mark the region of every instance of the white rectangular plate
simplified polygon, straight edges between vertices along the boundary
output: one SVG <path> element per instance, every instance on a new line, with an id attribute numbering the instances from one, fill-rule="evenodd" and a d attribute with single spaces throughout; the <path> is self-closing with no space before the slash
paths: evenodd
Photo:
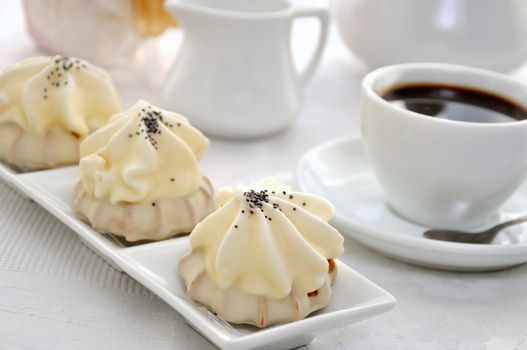
<path id="1" fill-rule="evenodd" d="M 185 294 L 185 286 L 177 270 L 177 264 L 180 257 L 189 251 L 188 237 L 181 237 L 158 242 L 132 246 L 125 246 L 111 236 L 99 234 L 75 216 L 73 206 L 75 184 L 78 180 L 78 167 L 74 166 L 63 168 L 19 174 L 4 165 L 0 164 L 0 178 L 26 196 L 34 200 L 68 226 L 99 255 L 118 269 L 126 272 L 165 301 L 181 314 L 195 329 L 220 348 L 232 350 L 243 349 L 283 349 L 301 346 L 309 342 L 318 334 L 366 319 L 389 310 L 395 306 L 394 297 L 340 261 L 337 261 L 338 269 L 337 279 L 333 287 L 334 294 L 329 305 L 300 321 L 260 329 L 250 326 L 241 326 L 229 324 L 212 313 L 188 299 Z"/>

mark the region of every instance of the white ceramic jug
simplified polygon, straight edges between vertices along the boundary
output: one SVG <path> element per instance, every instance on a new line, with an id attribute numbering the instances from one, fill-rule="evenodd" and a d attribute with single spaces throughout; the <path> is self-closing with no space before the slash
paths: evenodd
<path id="1" fill-rule="evenodd" d="M 390 64 L 412 62 L 437 62 L 467 65 L 503 72 L 512 71 L 527 60 L 527 1 L 523 0 L 332 0 L 332 12 L 342 38 L 353 53 L 362 59 L 372 68 Z"/>
<path id="2" fill-rule="evenodd" d="M 327 8 L 299 8 L 284 0 L 176 0 L 168 3 L 167 7 L 179 21 L 184 34 L 183 43 L 173 66 L 167 77 L 163 93 L 166 107 L 187 116 L 191 122 L 207 134 L 232 138 L 247 138 L 267 135 L 287 127 L 295 118 L 302 105 L 302 85 L 309 79 L 317 65 L 326 42 L 328 19 Z M 299 17 L 316 17 L 320 23 L 320 33 L 314 54 L 303 72 L 297 72 L 291 54 L 291 30 L 293 21 Z"/>

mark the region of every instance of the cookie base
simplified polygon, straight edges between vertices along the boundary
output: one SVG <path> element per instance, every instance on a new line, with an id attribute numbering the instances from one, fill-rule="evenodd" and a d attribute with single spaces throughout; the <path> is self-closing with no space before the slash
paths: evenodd
<path id="1" fill-rule="evenodd" d="M 80 180 L 76 187 L 75 211 L 78 217 L 87 222 L 97 231 L 101 233 L 108 233 L 124 237 L 129 243 L 141 240 L 161 240 L 179 234 L 188 233 L 203 219 L 214 210 L 214 204 L 213 185 L 207 177 L 203 177 L 198 190 L 184 197 L 176 198 L 162 198 L 151 203 L 125 203 L 113 204 L 107 199 L 97 199 L 85 192 Z"/>

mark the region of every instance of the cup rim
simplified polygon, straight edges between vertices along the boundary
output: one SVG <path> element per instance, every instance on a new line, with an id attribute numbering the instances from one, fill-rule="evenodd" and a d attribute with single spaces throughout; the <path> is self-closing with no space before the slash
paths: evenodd
<path id="1" fill-rule="evenodd" d="M 361 83 L 362 91 L 375 102 L 379 103 L 393 111 L 410 118 L 415 118 L 426 122 L 447 125 L 489 129 L 517 127 L 520 125 L 527 125 L 527 119 L 501 123 L 483 123 L 437 118 L 431 118 L 425 115 L 399 107 L 383 99 L 377 92 L 373 90 L 373 84 L 380 76 L 397 71 L 428 70 L 447 70 L 453 72 L 467 73 L 475 74 L 495 80 L 512 82 L 524 86 L 527 90 L 527 85 L 520 80 L 503 74 L 488 70 L 468 66 L 442 63 L 404 63 L 385 66 L 376 69 L 368 73 L 363 79 Z M 460 81 L 459 85 L 469 87 L 473 87 L 483 91 L 494 92 L 486 88 L 480 88 Z M 523 106 L 527 109 L 527 101 Z M 507 98 L 502 93 L 498 95 Z M 518 103 L 518 100 L 510 99 L 511 100 Z"/>

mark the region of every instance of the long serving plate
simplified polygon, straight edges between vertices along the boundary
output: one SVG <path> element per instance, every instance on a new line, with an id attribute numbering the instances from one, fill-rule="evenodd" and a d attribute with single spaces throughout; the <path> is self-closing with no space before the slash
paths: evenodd
<path id="1" fill-rule="evenodd" d="M 249 326 L 242 326 L 230 324 L 186 297 L 184 283 L 177 270 L 178 259 L 189 251 L 190 247 L 186 236 L 153 243 L 130 245 L 113 236 L 100 234 L 75 216 L 73 206 L 75 185 L 79 178 L 78 167 L 74 166 L 27 173 L 18 173 L 0 163 L 0 178 L 23 195 L 35 201 L 73 230 L 94 251 L 117 269 L 127 273 L 170 305 L 183 316 L 190 325 L 217 346 L 222 349 L 284 349 L 297 347 L 308 343 L 318 334 L 366 319 L 389 310 L 394 307 L 396 301 L 394 297 L 343 263 L 337 260 L 338 274 L 333 289 L 334 293 L 329 305 L 303 320 L 261 329 Z"/>

